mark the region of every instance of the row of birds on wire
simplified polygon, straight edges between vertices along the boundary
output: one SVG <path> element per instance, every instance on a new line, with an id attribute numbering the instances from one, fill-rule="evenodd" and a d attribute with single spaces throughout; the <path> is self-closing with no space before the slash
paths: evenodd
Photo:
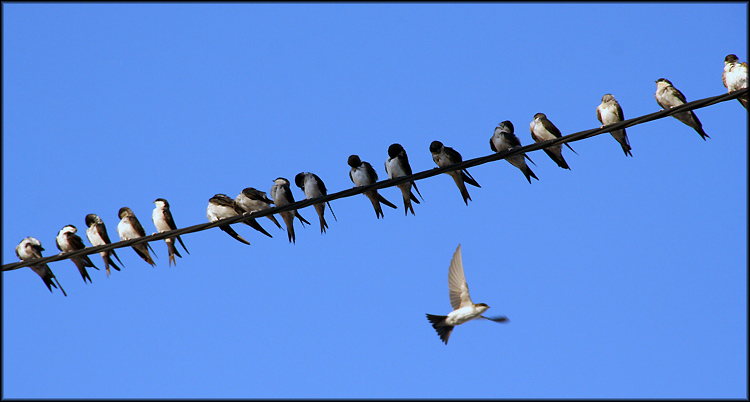
<path id="1" fill-rule="evenodd" d="M 279 176 L 271 187 L 269 200 L 265 192 L 247 186 L 234 200 L 225 194 L 216 194 L 208 200 L 207 217 L 210 222 L 294 203 L 289 181 Z M 740 63 L 734 54 L 726 56 L 722 80 L 729 93 L 747 87 L 748 73 L 746 62 Z M 385 169 L 389 179 L 413 174 L 404 147 L 396 143 L 389 146 Z M 490 141 L 490 148 L 497 153 L 521 147 L 521 142 L 515 134 L 513 124 L 506 119 L 496 127 Z M 377 182 L 378 176 L 371 164 L 362 160 L 356 155 L 350 155 L 348 161 L 350 178 L 356 187 L 370 185 Z M 129 207 L 119 209 L 117 232 L 122 241 L 146 236 L 145 230 Z M 664 110 L 687 103 L 685 96 L 664 77 L 656 80 L 656 101 Z M 605 94 L 595 112 L 603 127 L 625 120 L 621 107 L 612 94 Z M 561 131 L 542 113 L 537 113 L 530 124 L 531 137 L 537 143 L 562 137 Z M 295 175 L 295 183 L 308 199 L 327 195 L 327 190 L 322 180 L 315 173 L 303 172 Z M 98 215 L 92 213 L 85 216 L 86 236 L 93 246 L 111 244 L 104 222 Z M 56 246 L 63 254 L 86 248 L 74 225 L 65 225 L 56 236 Z M 159 233 L 177 229 L 166 199 L 157 197 L 152 215 L 153 223 Z M 455 149 L 445 146 L 439 141 L 434 141 L 428 146 L 434 162 L 441 168 L 462 162 L 462 156 Z M 43 248 L 40 241 L 33 237 L 26 237 L 15 247 L 18 258 L 23 261 L 42 257 Z M 471 198 L 465 184 L 481 187 L 465 168 L 444 172 L 452 177 L 466 205 Z M 421 203 L 412 190 L 421 196 L 415 182 L 408 181 L 397 185 L 402 192 L 405 214 L 414 213 L 412 202 Z M 537 166 L 526 154 L 519 153 L 505 158 L 509 163 L 520 170 L 529 183 L 538 178 L 527 164 L 526 160 Z M 68 296 L 47 264 L 29 265 L 41 278 L 51 293 L 54 286 Z M 303 226 L 311 224 L 295 209 L 279 212 L 285 223 L 289 241 L 295 244 L 294 219 L 298 219 Z M 710 138 L 692 109 L 671 115 L 692 128 L 704 139 Z M 372 203 L 377 219 L 384 216 L 381 204 L 397 210 L 396 206 L 373 189 L 363 192 Z M 98 269 L 87 255 L 83 254 L 71 258 L 85 282 L 92 282 L 86 267 Z M 179 235 L 164 239 L 168 247 L 169 265 L 176 264 L 175 256 L 182 258 L 175 241 L 179 242 L 185 252 L 190 253 Z M 557 143 L 542 149 L 562 169 L 571 169 L 562 155 L 562 143 Z M 112 266 L 117 272 L 121 269 L 114 260 L 122 264 L 114 249 L 100 252 L 108 277 Z M 149 251 L 155 254 L 148 241 L 131 245 L 136 253 L 151 266 L 156 266 Z M 625 128 L 609 132 L 620 145 L 626 156 L 633 156 Z M 319 217 L 321 234 L 329 227 L 324 216 L 325 206 L 322 202 L 313 205 Z M 218 227 L 238 241 L 250 245 L 248 241 L 234 231 L 228 223 Z M 272 237 L 254 218 L 241 221 L 267 236 Z M 748 95 L 737 98 L 747 110 Z M 284 230 L 274 216 L 269 213 L 268 218 L 278 227 Z M 336 220 L 330 203 L 325 203 Z M 564 144 L 575 153 L 569 143 Z"/>

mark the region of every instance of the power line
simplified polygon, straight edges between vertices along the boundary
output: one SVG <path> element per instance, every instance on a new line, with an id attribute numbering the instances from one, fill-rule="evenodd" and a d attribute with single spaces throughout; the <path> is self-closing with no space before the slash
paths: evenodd
<path id="1" fill-rule="evenodd" d="M 641 124 L 666 117 L 678 113 L 705 107 L 730 100 L 736 99 L 750 92 L 750 87 L 740 90 L 712 97 L 692 101 L 676 107 L 660 111 L 599 128 L 581 131 L 550 140 L 463 161 L 459 163 L 444 167 L 439 167 L 392 179 L 387 179 L 365 186 L 355 187 L 319 197 L 299 201 L 279 207 L 274 207 L 245 215 L 243 214 L 211 222 L 154 234 L 134 239 L 126 240 L 56 255 L 2 265 L 2 271 L 14 270 L 33 265 L 45 264 L 86 254 L 86 255 L 134 245 L 139 243 L 156 241 L 184 234 L 202 231 L 222 225 L 232 224 L 294 209 L 300 209 L 314 204 L 326 202 L 359 194 L 370 190 L 391 187 L 409 181 L 415 181 L 438 175 L 450 171 L 464 169 L 509 157 L 521 153 L 531 152 L 557 144 L 579 141 L 601 134 Z"/>

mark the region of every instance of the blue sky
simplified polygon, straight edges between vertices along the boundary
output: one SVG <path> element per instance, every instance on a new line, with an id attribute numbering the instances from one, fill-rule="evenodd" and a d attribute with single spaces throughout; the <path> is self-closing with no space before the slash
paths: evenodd
<path id="1" fill-rule="evenodd" d="M 467 207 L 449 176 L 441 175 L 417 182 L 424 201 L 406 218 L 397 188 L 383 189 L 380 194 L 400 206 L 379 220 L 363 195 L 333 201 L 328 233 L 320 235 L 314 208 L 299 210 L 314 225 L 297 229 L 296 245 L 265 218 L 259 221 L 274 237 L 270 239 L 241 224 L 233 227 L 253 245 L 243 245 L 217 229 L 182 236 L 190 252 L 169 268 L 165 243 L 155 241 L 156 268 L 149 267 L 129 248 L 117 250 L 125 268 L 106 277 L 100 256 L 93 254 L 92 284 L 84 284 L 71 260 L 49 264 L 69 295 L 49 291 L 29 268 L 3 273 L 3 396 L 11 398 L 187 397 L 608 398 L 747 398 L 747 111 L 735 100 L 695 111 L 711 138 L 704 142 L 694 130 L 671 117 L 627 129 L 634 157 L 626 157 L 609 133 L 572 144 L 578 155 L 562 151 L 572 170 L 559 169 L 542 151 L 530 152 L 539 181 L 529 182 L 505 160 L 469 169 L 482 188 L 469 187 L 472 200 Z M 17 261 L 13 248 L 27 235 L 40 239 L 48 256 L 57 252 L 53 239 L 64 225 L 75 224 L 86 244 L 84 218 L 90 212 L 101 216 L 115 240 L 118 209 L 130 206 L 149 234 L 156 231 L 150 219 L 156 197 L 169 200 L 178 227 L 205 223 L 208 198 L 219 192 L 234 198 L 245 186 L 269 192 L 274 179 L 314 171 L 333 193 L 351 187 L 346 158 L 352 153 L 371 163 L 383 180 L 388 145 L 402 143 L 415 172 L 435 168 L 427 147 L 434 139 L 454 148 L 467 159 L 490 154 L 489 139 L 499 121 L 511 120 L 524 146 L 532 141 L 527 126 L 541 111 L 565 134 L 600 126 L 595 111 L 604 93 L 613 93 L 628 119 L 657 111 L 654 80 L 667 77 L 690 101 L 726 93 L 721 81 L 724 57 L 731 52 L 747 62 L 747 3 L 676 4 L 52 4 L 12 3 L 3 5 L 3 265 Z M 472 299 L 492 306 L 487 315 L 507 315 L 510 323 L 472 322 L 456 327 L 446 347 L 424 316 L 450 313 L 447 279 L 450 258 L 459 242 Z"/>

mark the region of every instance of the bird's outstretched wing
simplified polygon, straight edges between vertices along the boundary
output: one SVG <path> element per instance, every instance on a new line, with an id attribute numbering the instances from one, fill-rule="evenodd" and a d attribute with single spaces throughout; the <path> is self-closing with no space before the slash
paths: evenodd
<path id="1" fill-rule="evenodd" d="M 459 244 L 452 258 L 449 270 L 449 294 L 452 308 L 456 310 L 460 308 L 473 305 L 469 295 L 469 290 L 466 282 L 462 263 L 461 250 L 461 245 Z"/>

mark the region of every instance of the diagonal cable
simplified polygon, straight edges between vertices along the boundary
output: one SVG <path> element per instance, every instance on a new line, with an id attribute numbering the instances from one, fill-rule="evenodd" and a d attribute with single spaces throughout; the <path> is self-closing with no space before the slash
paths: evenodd
<path id="1" fill-rule="evenodd" d="M 750 88 L 745 88 L 737 91 L 689 102 L 674 108 L 667 109 L 599 128 L 580 131 L 554 139 L 528 145 L 501 152 L 466 160 L 449 166 L 439 167 L 392 179 L 386 179 L 366 186 L 354 187 L 324 196 L 301 200 L 279 207 L 274 207 L 249 214 L 243 214 L 207 223 L 200 224 L 132 239 L 60 254 L 2 265 L 2 271 L 14 270 L 33 265 L 43 264 L 71 258 L 134 245 L 139 243 L 155 241 L 180 235 L 202 231 L 222 225 L 238 223 L 253 218 L 258 218 L 294 209 L 300 209 L 314 204 L 326 202 L 359 194 L 370 190 L 391 187 L 409 181 L 415 181 L 438 175 L 450 171 L 467 168 L 506 158 L 521 153 L 531 152 L 560 143 L 574 142 L 601 134 L 645 123 L 685 111 L 697 109 L 738 98 L 749 93 Z"/>

